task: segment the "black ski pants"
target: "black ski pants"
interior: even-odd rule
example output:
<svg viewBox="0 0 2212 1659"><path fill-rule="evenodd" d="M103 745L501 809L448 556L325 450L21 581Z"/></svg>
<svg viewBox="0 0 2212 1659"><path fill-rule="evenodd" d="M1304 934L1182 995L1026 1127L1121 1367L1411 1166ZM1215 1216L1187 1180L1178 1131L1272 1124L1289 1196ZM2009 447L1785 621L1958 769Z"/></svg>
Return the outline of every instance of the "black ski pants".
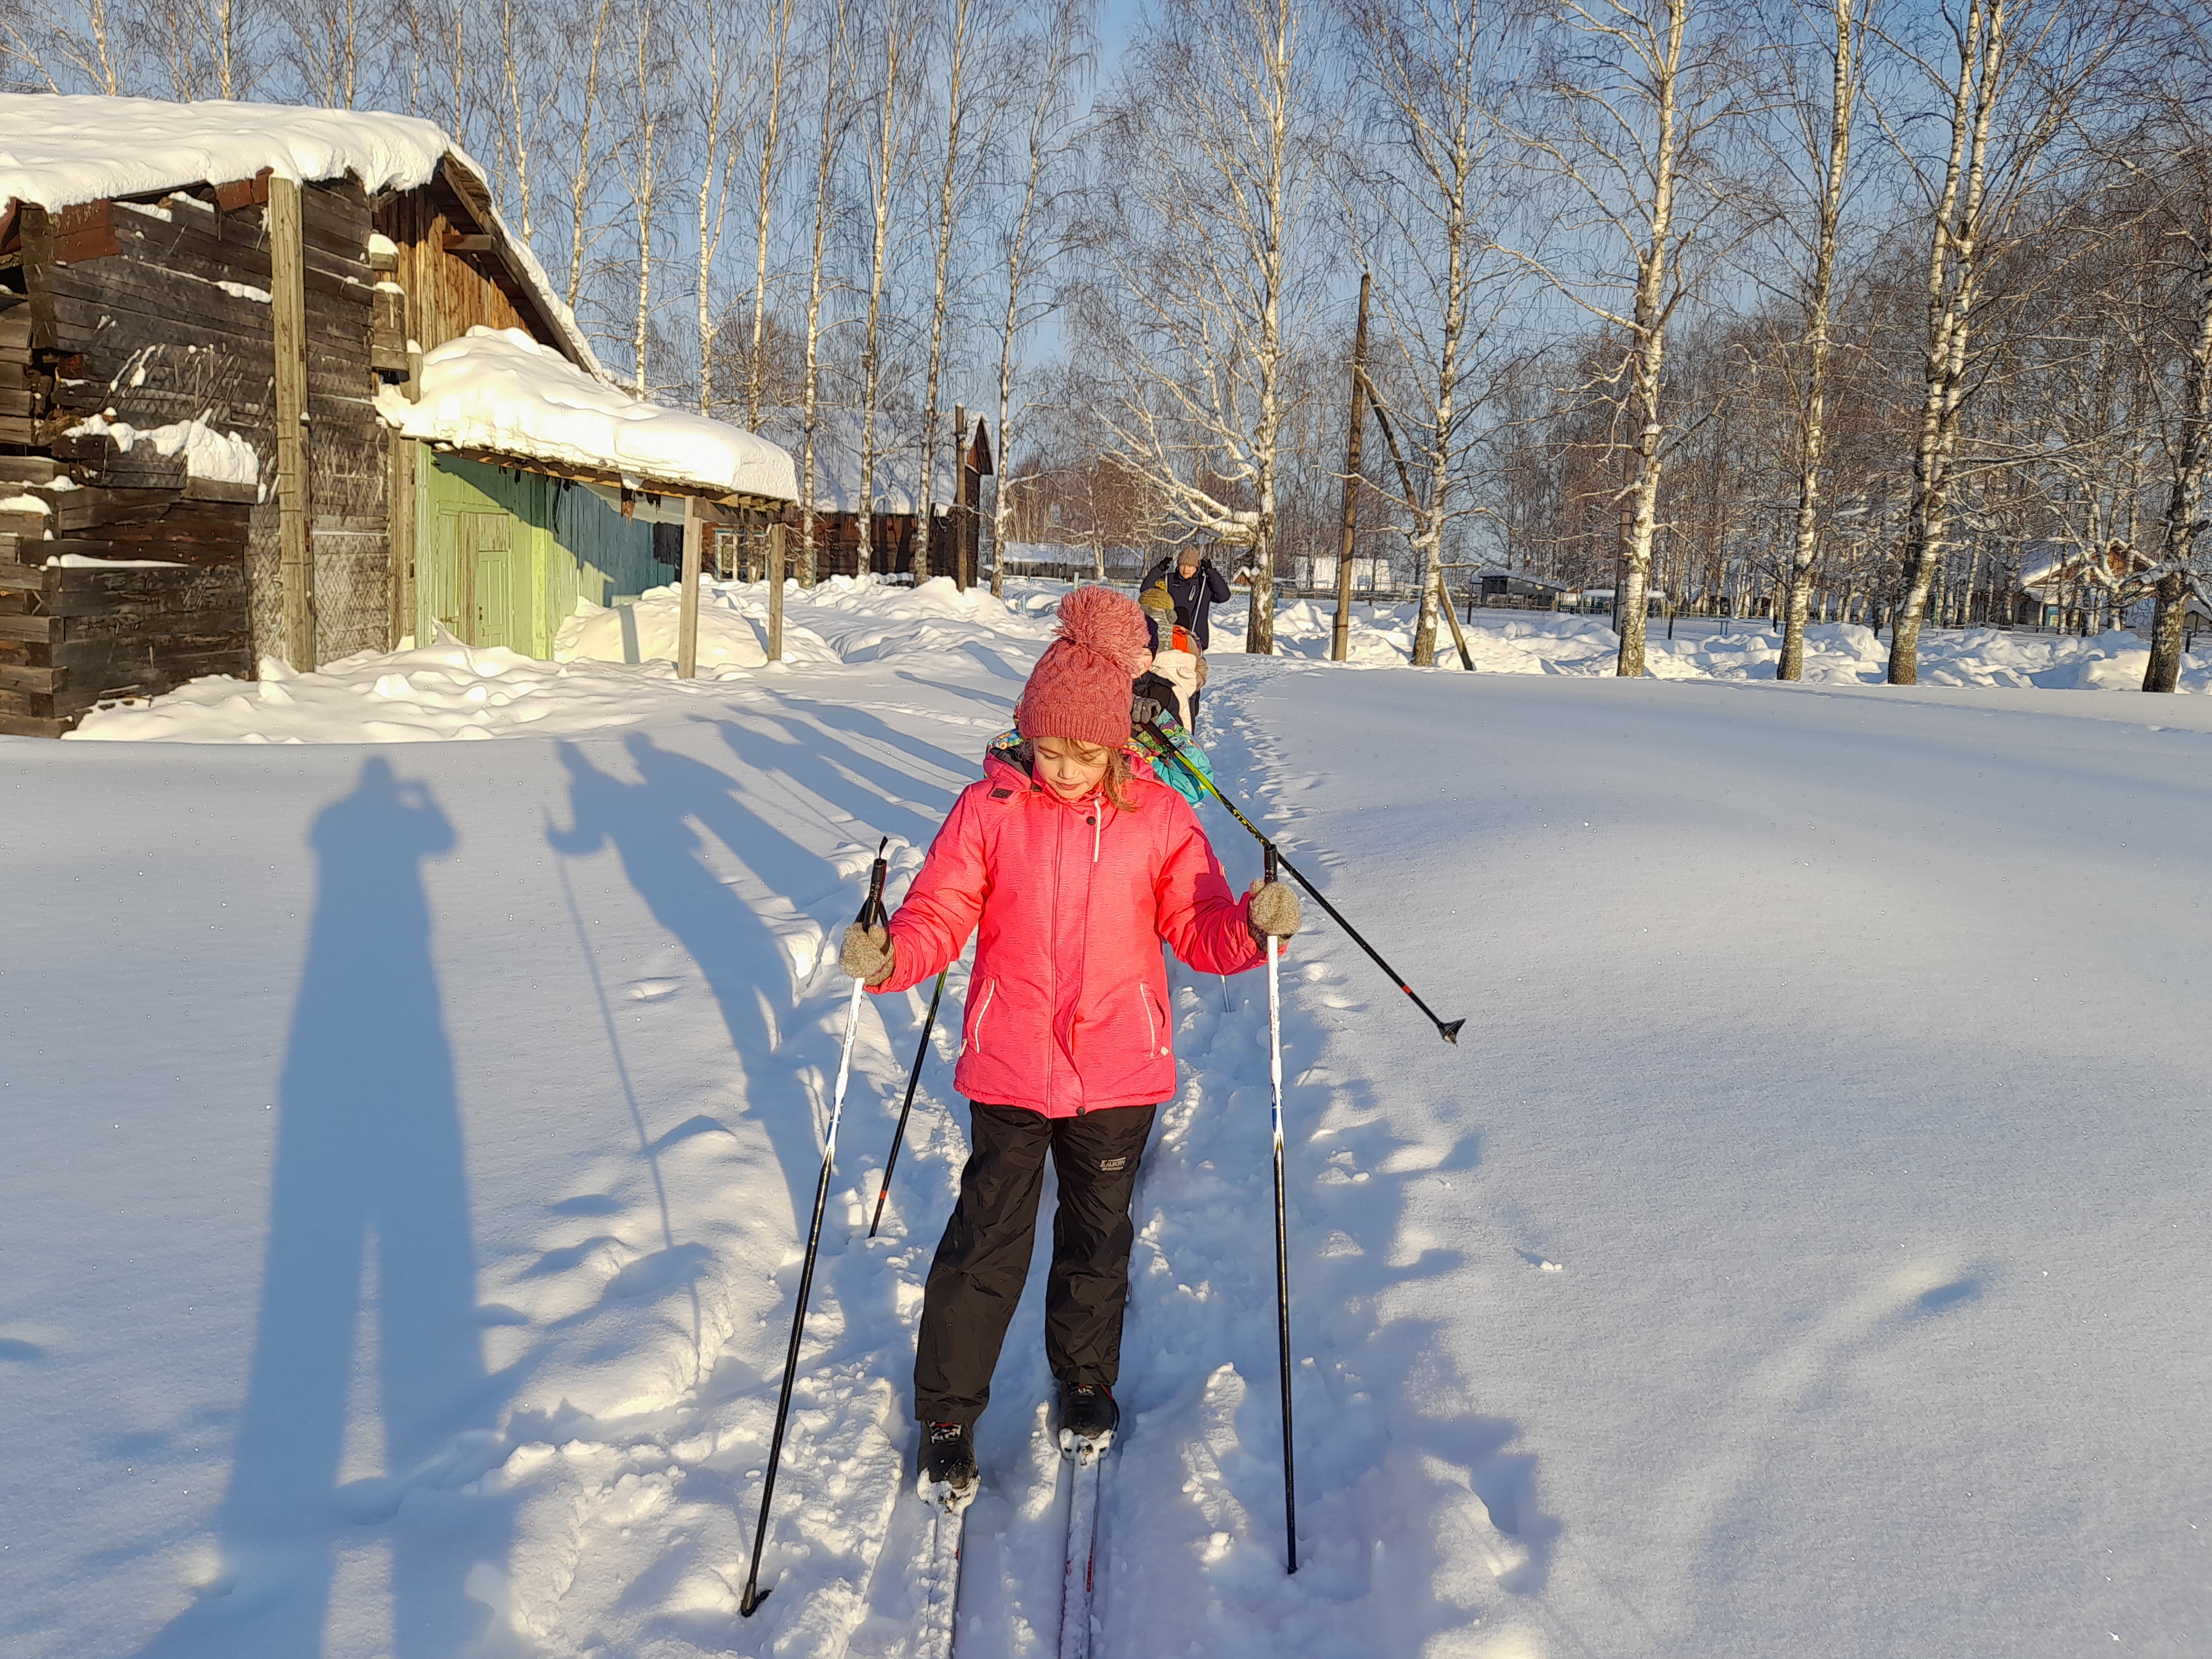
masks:
<svg viewBox="0 0 2212 1659"><path fill-rule="evenodd" d="M1046 1347L1050 1370L1060 1382L1112 1385L1116 1380L1134 1229L1130 1212L1135 1180L1157 1108L1116 1108L1055 1120L1026 1109L971 1103L972 1149L962 1175L959 1199L940 1241L927 1281L915 1364L915 1415L920 1421L973 1424L984 1410L1004 1337L1027 1278L1046 1158L1049 1153L1060 1183L1046 1300Z"/></svg>

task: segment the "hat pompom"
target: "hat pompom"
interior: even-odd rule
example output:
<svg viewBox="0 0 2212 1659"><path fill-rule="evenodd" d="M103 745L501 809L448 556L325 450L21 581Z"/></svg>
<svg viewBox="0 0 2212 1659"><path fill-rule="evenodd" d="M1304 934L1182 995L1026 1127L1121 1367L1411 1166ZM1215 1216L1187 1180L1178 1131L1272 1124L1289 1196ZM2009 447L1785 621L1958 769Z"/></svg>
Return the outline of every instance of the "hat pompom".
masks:
<svg viewBox="0 0 2212 1659"><path fill-rule="evenodd" d="M1061 602L1059 613L1058 637L1067 643L1096 653L1133 677L1143 672L1150 663L1149 635L1143 611L1135 601L1104 586L1088 586L1078 589Z"/></svg>

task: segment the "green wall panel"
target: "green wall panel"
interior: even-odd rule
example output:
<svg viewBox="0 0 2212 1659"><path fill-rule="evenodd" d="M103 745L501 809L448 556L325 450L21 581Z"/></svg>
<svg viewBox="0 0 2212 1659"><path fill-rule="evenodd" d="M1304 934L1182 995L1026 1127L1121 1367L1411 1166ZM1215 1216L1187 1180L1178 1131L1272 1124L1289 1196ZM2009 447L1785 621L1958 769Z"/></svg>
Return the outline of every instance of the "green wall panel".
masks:
<svg viewBox="0 0 2212 1659"><path fill-rule="evenodd" d="M550 659L560 626L571 615L579 597L603 605L672 580L676 573L653 557L653 526L623 515L589 489L540 474L427 453L419 467L416 639L429 641L436 623L471 646L501 644L527 655Z"/></svg>

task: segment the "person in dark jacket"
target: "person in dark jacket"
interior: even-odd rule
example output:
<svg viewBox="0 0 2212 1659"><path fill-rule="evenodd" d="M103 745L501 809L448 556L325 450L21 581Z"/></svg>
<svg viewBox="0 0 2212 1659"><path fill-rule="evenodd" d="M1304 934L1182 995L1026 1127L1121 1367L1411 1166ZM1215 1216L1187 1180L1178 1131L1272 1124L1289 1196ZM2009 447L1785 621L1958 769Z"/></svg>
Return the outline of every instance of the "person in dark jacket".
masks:
<svg viewBox="0 0 2212 1659"><path fill-rule="evenodd" d="M1194 546L1184 546L1173 559L1160 559L1148 570L1139 587L1139 593L1164 579L1176 609L1176 620L1193 635L1201 653L1210 649L1210 608L1231 598L1227 579Z"/></svg>

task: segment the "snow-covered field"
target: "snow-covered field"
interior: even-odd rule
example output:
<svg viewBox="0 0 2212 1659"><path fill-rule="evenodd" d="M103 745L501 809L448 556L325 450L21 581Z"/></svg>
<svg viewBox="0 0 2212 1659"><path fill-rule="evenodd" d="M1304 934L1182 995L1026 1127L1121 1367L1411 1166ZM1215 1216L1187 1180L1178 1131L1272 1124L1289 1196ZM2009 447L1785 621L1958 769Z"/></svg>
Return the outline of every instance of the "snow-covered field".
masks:
<svg viewBox="0 0 2212 1659"><path fill-rule="evenodd" d="M1147 1162L1121 1395L1129 1419L1106 1487L1102 1603L1108 1655L1524 1656L2206 1654L2212 1643L2212 1259L2203 1231L2210 703L2103 692L1387 672L1220 654L1205 720L1222 778L1465 1036L1449 1048L1325 920L1296 941L1285 981L1303 1571L1283 1575L1262 983L1177 976L1182 1082ZM759 1615L736 1616L847 985L822 948L854 908L878 836L893 836L895 896L1046 635L1046 588L1013 613L832 592L794 614L821 653L683 686L647 664L389 663L115 713L87 733L229 738L230 744L0 742L0 800L8 803L0 1355L14 1431L0 1449L0 1652L31 1656L889 1655L903 1651L918 1534L903 1402L921 1283L965 1143L940 1032L881 1238L864 1231L922 1008L910 994L866 1012ZM987 1490L970 1517L960 1638L968 1659L1054 1650L1059 1543L1034 1279L981 1439ZM398 748L330 740L473 731L507 741ZM1232 878L1257 873L1256 848L1208 812Z"/></svg>

